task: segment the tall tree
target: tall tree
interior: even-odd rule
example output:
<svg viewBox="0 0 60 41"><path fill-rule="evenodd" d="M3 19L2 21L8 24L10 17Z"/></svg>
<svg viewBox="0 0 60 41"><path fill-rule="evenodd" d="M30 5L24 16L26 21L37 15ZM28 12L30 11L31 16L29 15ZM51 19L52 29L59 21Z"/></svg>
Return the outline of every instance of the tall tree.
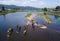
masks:
<svg viewBox="0 0 60 41"><path fill-rule="evenodd" d="M56 10L60 9L60 6L58 6L55 8Z"/></svg>
<svg viewBox="0 0 60 41"><path fill-rule="evenodd" d="M5 11L5 7L3 5L2 7L2 11Z"/></svg>
<svg viewBox="0 0 60 41"><path fill-rule="evenodd" d="M43 12L47 11L47 8L42 9L45 11Z"/></svg>

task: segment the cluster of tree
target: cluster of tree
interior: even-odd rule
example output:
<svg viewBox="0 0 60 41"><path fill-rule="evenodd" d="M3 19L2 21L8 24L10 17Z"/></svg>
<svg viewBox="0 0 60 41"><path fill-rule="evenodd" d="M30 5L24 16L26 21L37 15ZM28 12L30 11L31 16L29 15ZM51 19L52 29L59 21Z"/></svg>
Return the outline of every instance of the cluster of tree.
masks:
<svg viewBox="0 0 60 41"><path fill-rule="evenodd" d="M60 6L58 6L54 9L59 10L60 10Z"/></svg>
<svg viewBox="0 0 60 41"><path fill-rule="evenodd" d="M60 6L57 6L56 9L60 9Z"/></svg>
<svg viewBox="0 0 60 41"><path fill-rule="evenodd" d="M5 7L3 5L1 8L1 11L5 11Z"/></svg>
<svg viewBox="0 0 60 41"><path fill-rule="evenodd" d="M48 11L47 8L45 8L41 9L45 12Z"/></svg>
<svg viewBox="0 0 60 41"><path fill-rule="evenodd" d="M3 5L0 9L0 12L2 12L6 11L4 6Z"/></svg>
<svg viewBox="0 0 60 41"><path fill-rule="evenodd" d="M60 6L56 6L55 11L60 11ZM41 9L46 12L47 11L49 10L46 8Z"/></svg>
<svg viewBox="0 0 60 41"><path fill-rule="evenodd" d="M5 6L2 6L1 9L2 12L7 10L9 10L5 8ZM21 8L14 8L11 10L19 10Z"/></svg>

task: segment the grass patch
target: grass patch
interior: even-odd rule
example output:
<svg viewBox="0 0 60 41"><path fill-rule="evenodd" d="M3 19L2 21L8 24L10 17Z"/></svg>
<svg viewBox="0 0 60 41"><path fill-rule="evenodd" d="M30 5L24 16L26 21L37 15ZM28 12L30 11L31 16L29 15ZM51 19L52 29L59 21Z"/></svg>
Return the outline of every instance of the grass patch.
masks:
<svg viewBox="0 0 60 41"><path fill-rule="evenodd" d="M0 15L4 15L10 13L18 12L20 10L5 10L7 11L0 12Z"/></svg>
<svg viewBox="0 0 60 41"><path fill-rule="evenodd" d="M43 12L43 10L36 10L36 12Z"/></svg>
<svg viewBox="0 0 60 41"><path fill-rule="evenodd" d="M46 22L51 23L54 21L49 17L43 14L39 14L39 16L41 16Z"/></svg>
<svg viewBox="0 0 60 41"><path fill-rule="evenodd" d="M57 15L55 16L60 16L60 12L46 12L46 14Z"/></svg>
<svg viewBox="0 0 60 41"><path fill-rule="evenodd" d="M29 13L25 16L26 18L31 16L32 14L33 13Z"/></svg>

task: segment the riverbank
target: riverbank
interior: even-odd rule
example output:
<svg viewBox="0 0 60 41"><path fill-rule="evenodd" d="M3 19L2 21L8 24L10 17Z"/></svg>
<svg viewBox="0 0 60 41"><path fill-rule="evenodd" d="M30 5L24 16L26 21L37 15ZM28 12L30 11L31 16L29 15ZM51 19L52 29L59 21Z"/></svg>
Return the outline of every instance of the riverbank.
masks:
<svg viewBox="0 0 60 41"><path fill-rule="evenodd" d="M46 14L57 15L55 16L60 16L60 12L47 12L49 11L45 12Z"/></svg>
<svg viewBox="0 0 60 41"><path fill-rule="evenodd" d="M48 23L52 23L53 21L51 18L43 14L39 14L38 16L40 16Z"/></svg>
<svg viewBox="0 0 60 41"><path fill-rule="evenodd" d="M60 16L60 12L56 11L48 11L38 10L35 12L45 12L45 14L49 14L53 15Z"/></svg>
<svg viewBox="0 0 60 41"><path fill-rule="evenodd" d="M8 10L0 12L0 15L4 15L10 13L18 12L20 10Z"/></svg>

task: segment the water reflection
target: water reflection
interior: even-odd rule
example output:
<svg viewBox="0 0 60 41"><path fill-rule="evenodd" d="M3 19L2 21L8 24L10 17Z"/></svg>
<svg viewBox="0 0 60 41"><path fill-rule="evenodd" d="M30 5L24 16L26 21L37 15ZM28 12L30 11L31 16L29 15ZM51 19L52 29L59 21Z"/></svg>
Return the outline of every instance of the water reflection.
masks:
<svg viewBox="0 0 60 41"><path fill-rule="evenodd" d="M48 14L49 15L53 15L56 19L60 17L60 15L58 14ZM46 14L48 13L44 13L44 15L48 15Z"/></svg>
<svg viewBox="0 0 60 41"><path fill-rule="evenodd" d="M46 15L46 13L42 13L45 15Z"/></svg>
<svg viewBox="0 0 60 41"><path fill-rule="evenodd" d="M17 25L16 28L16 33L19 33L21 30L21 26Z"/></svg>
<svg viewBox="0 0 60 41"><path fill-rule="evenodd" d="M6 23L6 15L3 15L4 20Z"/></svg>
<svg viewBox="0 0 60 41"><path fill-rule="evenodd" d="M60 17L60 16L54 15L56 19Z"/></svg>
<svg viewBox="0 0 60 41"><path fill-rule="evenodd" d="M32 30L35 31L35 27L32 27Z"/></svg>
<svg viewBox="0 0 60 41"><path fill-rule="evenodd" d="M53 21L51 18L46 15L42 14L39 14L39 16L40 16L48 23L52 23Z"/></svg>
<svg viewBox="0 0 60 41"><path fill-rule="evenodd" d="M34 21L33 23L32 21L32 30L35 31Z"/></svg>
<svg viewBox="0 0 60 41"><path fill-rule="evenodd" d="M48 38L51 39L49 36L50 35L52 37L54 38L54 41L56 39L58 40L58 39L60 40L60 36L57 34L60 33L60 31L57 30L53 30L56 29L56 28L59 29L60 26L58 23L60 22L56 20L56 24L58 24L58 27L56 26L56 27L54 27L55 25L52 24L47 24L48 25L48 27L45 26L45 27L44 26L41 26L41 24L43 25L44 23L39 23L42 22L42 20L40 21L40 19L39 19L40 17L38 18L39 20L36 21L36 22L33 23L34 25L31 27L32 23L31 21L30 22L28 21L28 24L26 23L26 24L24 24L25 21L23 23L21 22L23 20L25 19L21 17L20 14L24 15L22 13L16 14L17 15L13 14L13 16L10 16L10 15L12 15L12 14L9 15L9 18L8 15L3 17L3 18L1 19L1 17L0 18L1 20L3 19L4 22L2 22L0 21L0 24L3 23L4 24L5 20L8 17L9 20L11 20L11 24L13 24L13 26L16 26L16 30L14 28L15 32L12 31L12 34L10 34L10 37L9 37L8 31L7 34L5 32L4 33L2 31L5 31L6 30L6 27L3 27L3 28L1 27L3 30L0 29L1 32L2 32L2 34L4 34L4 36L1 39L5 38L6 35L8 35L7 37L9 37L8 39L8 41L12 41L15 40L15 41L21 41L21 40L27 41L28 39L32 39L30 41L36 40L36 41L38 40L41 41L41 39L46 39L48 41ZM17 26L15 24L18 24L19 23L21 24L21 23L25 25L27 24L28 25L29 24L29 27L26 27L26 26L25 27L21 27L22 25L19 25ZM19 16L19 17L16 18L16 15ZM54 34L52 32L58 32L58 33L54 33ZM54 18L55 19L55 17L53 16L52 20ZM15 21L16 19L20 21ZM6 41L6 39L2 41ZM16 31L19 33L17 34ZM10 21L7 22L10 23ZM43 31L41 31L41 28ZM25 34L22 33L25 32ZM50 15L49 17L51 17ZM60 20L60 18L58 18ZM43 22L45 22L44 20ZM29 29L27 30L27 28ZM40 30L39 32L38 30ZM38 31L37 33L36 31ZM21 32L20 34L19 32ZM49 35L47 33L49 33ZM51 34L53 34L52 36ZM55 35L54 37L53 35ZM35 23L38 22L38 23ZM54 29L51 28L54 28ZM26 14L24 13L24 14ZM39 24L37 25L37 24ZM49 27L51 27L49 28ZM31 28L33 28L31 29ZM37 28L39 28L37 29ZM38 37L36 38L36 37ZM14 16L14 17L13 17ZM13 17L13 18L12 18ZM5 19L4 19L5 18ZM18 18L18 19L17 18ZM21 18L21 19L20 19ZM12 20L11 19L12 19ZM20 19L20 20L19 19ZM7 21L7 20L6 20ZM21 21L20 20L21 20ZM14 21L15 21L15 22ZM6 24L6 23L5 23ZM46 24L46 23L45 23ZM1 26L1 25L0 25ZM9 25L8 25L9 26ZM12 27L13 28L13 27ZM26 27L26 28L25 27ZM32 31L31 31L32 30ZM46 30L46 31L45 31ZM45 32L44 31L45 31ZM48 36L47 35L48 35ZM56 35L57 35L57 36ZM40 37L41 37L41 38Z"/></svg>
<svg viewBox="0 0 60 41"><path fill-rule="evenodd" d="M27 33L27 28L28 27L24 26L23 34L26 35Z"/></svg>

